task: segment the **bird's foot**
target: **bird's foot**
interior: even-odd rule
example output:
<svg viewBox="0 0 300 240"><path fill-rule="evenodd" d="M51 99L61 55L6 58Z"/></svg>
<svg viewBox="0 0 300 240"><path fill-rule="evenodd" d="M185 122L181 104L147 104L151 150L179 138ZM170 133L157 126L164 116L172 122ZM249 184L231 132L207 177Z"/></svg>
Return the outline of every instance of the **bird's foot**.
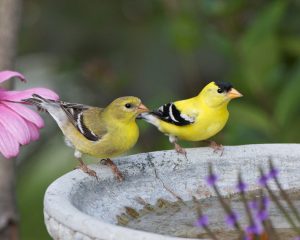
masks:
<svg viewBox="0 0 300 240"><path fill-rule="evenodd" d="M96 178L98 181L98 177L95 171L89 168L88 167L85 163L81 162L80 163L76 168L76 169L80 169L81 170L85 173L91 176Z"/></svg>
<svg viewBox="0 0 300 240"><path fill-rule="evenodd" d="M221 144L219 144L214 141L209 141L210 145L208 146L211 147L214 151L212 152L216 153L220 151L220 156L222 156L224 152L224 146Z"/></svg>
<svg viewBox="0 0 300 240"><path fill-rule="evenodd" d="M179 145L180 144L174 143L175 149L177 153L182 154L185 156L187 155L187 154L186 150Z"/></svg>
<svg viewBox="0 0 300 240"><path fill-rule="evenodd" d="M101 163L110 167L113 173L116 177L119 182L122 182L124 179L124 177L120 170L118 168L111 159L103 159L102 158Z"/></svg>

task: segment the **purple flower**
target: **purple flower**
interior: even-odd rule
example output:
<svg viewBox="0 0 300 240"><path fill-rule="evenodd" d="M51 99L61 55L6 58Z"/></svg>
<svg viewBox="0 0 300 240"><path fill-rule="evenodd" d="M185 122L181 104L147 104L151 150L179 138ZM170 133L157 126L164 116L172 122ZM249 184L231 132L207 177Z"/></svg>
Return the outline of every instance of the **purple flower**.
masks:
<svg viewBox="0 0 300 240"><path fill-rule="evenodd" d="M266 186L269 179L270 178L266 175L263 175L259 178L258 183L263 187L265 187Z"/></svg>
<svg viewBox="0 0 300 240"><path fill-rule="evenodd" d="M264 209L267 209L268 208L270 204L270 200L269 197L265 196L263 196L262 201L262 202Z"/></svg>
<svg viewBox="0 0 300 240"><path fill-rule="evenodd" d="M273 179L277 177L279 173L279 170L277 168L273 167L269 170L271 171L268 173L268 177L271 179Z"/></svg>
<svg viewBox="0 0 300 240"><path fill-rule="evenodd" d="M300 240L300 236L296 236L298 237L294 238L294 240Z"/></svg>
<svg viewBox="0 0 300 240"><path fill-rule="evenodd" d="M267 219L268 217L268 209L270 201L270 200L267 196L263 196L261 200L254 200L249 202L248 205L252 211L255 215L258 222L261 222ZM262 205L260 207L260 201Z"/></svg>
<svg viewBox="0 0 300 240"><path fill-rule="evenodd" d="M249 234L260 235L263 231L262 226L258 224L254 223L254 224L249 226L246 228L246 232Z"/></svg>
<svg viewBox="0 0 300 240"><path fill-rule="evenodd" d="M241 181L239 181L237 185L238 186L236 186L238 191L244 193L245 192L247 188L247 184L245 182Z"/></svg>
<svg viewBox="0 0 300 240"><path fill-rule="evenodd" d="M258 201L257 200L253 200L248 202L248 207L249 205L250 209L255 210L257 210L259 206L258 203Z"/></svg>
<svg viewBox="0 0 300 240"><path fill-rule="evenodd" d="M208 224L208 217L207 215L203 215L199 217L195 224L196 226L201 227L206 227Z"/></svg>
<svg viewBox="0 0 300 240"><path fill-rule="evenodd" d="M206 177L206 181L209 186L214 186L215 185L217 180L218 180L218 176L216 174L212 173L210 175Z"/></svg>
<svg viewBox="0 0 300 240"><path fill-rule="evenodd" d="M237 222L238 217L237 217L236 213L232 212L226 216L226 223L231 227L235 226L235 225Z"/></svg>
<svg viewBox="0 0 300 240"><path fill-rule="evenodd" d="M258 211L256 215L257 219L261 222L265 221L268 217L268 211L265 209Z"/></svg>
<svg viewBox="0 0 300 240"><path fill-rule="evenodd" d="M243 240L252 240L252 237L247 235L245 236L244 236Z"/></svg>

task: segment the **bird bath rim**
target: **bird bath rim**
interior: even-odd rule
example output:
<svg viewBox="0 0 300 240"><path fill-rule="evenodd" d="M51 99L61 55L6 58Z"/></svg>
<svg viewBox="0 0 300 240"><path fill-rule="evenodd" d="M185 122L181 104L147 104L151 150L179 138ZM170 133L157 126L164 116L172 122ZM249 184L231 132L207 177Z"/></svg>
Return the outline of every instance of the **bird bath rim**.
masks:
<svg viewBox="0 0 300 240"><path fill-rule="evenodd" d="M141 193L142 197L146 196L150 202L162 196L170 200L175 200L171 193L164 190L160 183L161 179L157 179L157 170L161 177L166 175L165 181L173 182L177 175L186 170L201 166L199 176L191 175L191 179L184 179L187 186L183 192L183 185L179 183L175 186L169 185L177 188L184 200L188 199L199 190L201 194L209 196L213 195L209 188L205 188L203 180L207 173L207 163L212 162L220 174L226 181L220 181L220 187L224 194L235 192L233 185L236 179L236 173L241 169L248 172L252 171L250 176L245 176L245 180L250 183L250 187L255 190L258 186L254 180L257 176L254 169L261 165L266 166L268 158L272 157L276 166L280 168L282 176L290 176L281 178L284 188L300 187L299 177L292 175L293 169L300 168L300 144L258 144L254 145L226 146L223 156L213 154L213 150L209 148L197 148L187 149L187 159L172 150L137 154L116 159L115 162L125 175L125 183L117 183L108 167L96 165L91 165L100 178L99 182L78 170L71 171L53 182L46 191L44 202L44 212L45 222L49 233L55 239L83 239L106 240L181 240L188 238L180 238L141 231L115 225L114 221L115 215L123 211L123 207L133 204L135 195L127 195L121 186L128 187L132 184L137 188L144 184L148 189ZM102 216L98 216L93 212L94 202L88 202L93 210L81 208L81 203L85 204L85 193L95 192L94 197L102 197L98 203ZM109 206L109 198L104 198L111 193L106 189L109 184L109 190L118 193L115 197L110 200L117 203ZM195 182L202 182L201 190L195 188ZM299 159L299 161L287 161L291 157ZM104 196L95 193L101 188ZM125 202L120 205L119 201ZM192 190L193 194L187 192ZM100 201L105 202L103 206ZM132 191L133 187L127 190ZM153 183L150 181L158 181Z"/></svg>

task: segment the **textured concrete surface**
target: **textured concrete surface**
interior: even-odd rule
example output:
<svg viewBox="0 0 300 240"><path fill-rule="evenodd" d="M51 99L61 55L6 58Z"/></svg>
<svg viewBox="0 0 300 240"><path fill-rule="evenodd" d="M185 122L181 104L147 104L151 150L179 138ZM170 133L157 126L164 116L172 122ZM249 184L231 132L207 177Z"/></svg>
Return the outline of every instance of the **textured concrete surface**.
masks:
<svg viewBox="0 0 300 240"><path fill-rule="evenodd" d="M75 170L61 177L50 185L45 195L44 204L44 213L46 226L53 239L67 239L86 240L92 239L103 240L160 240L183 239L129 229L116 225L116 215L124 211L124 206L131 206L137 209L142 208L135 199L140 196L148 202L153 203L159 198L175 200L174 195L170 192L174 192L185 200L190 200L192 195L203 198L214 194L206 185L204 179L208 172L208 163L213 163L214 169L220 176L219 186L223 194L235 192L235 184L238 171L241 170L245 181L249 183L252 189L257 189L258 166L265 168L268 164L268 159L272 158L275 164L280 170L280 179L285 189L300 187L300 144L262 144L260 145L226 146L224 153L221 157L210 148L200 148L188 149L187 158L172 151L164 151L138 154L117 159L115 161L125 176L125 181L120 183L115 180L108 167L101 165L91 165L101 179L98 181L86 175L79 170Z"/></svg>

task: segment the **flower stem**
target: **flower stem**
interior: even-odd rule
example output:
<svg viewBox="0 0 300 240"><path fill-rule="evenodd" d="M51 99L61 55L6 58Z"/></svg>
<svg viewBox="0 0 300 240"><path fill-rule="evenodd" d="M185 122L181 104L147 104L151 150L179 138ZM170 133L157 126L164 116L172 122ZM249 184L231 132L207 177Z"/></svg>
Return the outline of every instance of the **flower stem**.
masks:
<svg viewBox="0 0 300 240"><path fill-rule="evenodd" d="M294 221L289 214L282 205L277 197L273 192L268 185L269 184L265 184L265 187L268 193L273 201L281 212L288 222L292 227L295 232L297 232L297 234L300 234L300 230L297 226ZM261 168L259 169L262 177L264 174L263 170Z"/></svg>
<svg viewBox="0 0 300 240"><path fill-rule="evenodd" d="M291 211L294 215L295 217L298 221L300 224L300 215L297 209L292 202L289 197L285 190L282 187L281 183L279 181L277 176L274 176L274 180L278 189L279 189L280 193L283 198L287 203L289 207L292 211ZM275 169L273 164L271 160L269 161L270 169L270 170Z"/></svg>
<svg viewBox="0 0 300 240"><path fill-rule="evenodd" d="M197 215L198 213L198 218L199 218L203 217L203 213L201 207L201 203L197 200L195 196L193 196L193 201L196 207ZM219 240L217 238L213 232L208 226L209 225L204 224L203 226L202 224L203 229L204 229L211 239L215 240Z"/></svg>
<svg viewBox="0 0 300 240"><path fill-rule="evenodd" d="M226 203L221 194L216 184L213 184L212 186L216 194L221 205L225 212L228 216L233 215L235 214L231 208L229 204ZM240 225L238 222L239 221L235 221L233 225L238 232L242 239L243 237L244 239L245 234ZM214 175L211 163L209 166L209 173L210 175Z"/></svg>
<svg viewBox="0 0 300 240"><path fill-rule="evenodd" d="M245 191L243 190L241 191L240 192L242 201L244 205L245 211L246 209L246 214L248 218L249 224L250 226L254 226L255 224L252 214L252 213L249 207L248 202L245 195ZM240 172L238 176L238 181L241 186L243 183L242 177ZM256 234L254 234L254 240L259 240L259 236Z"/></svg>

